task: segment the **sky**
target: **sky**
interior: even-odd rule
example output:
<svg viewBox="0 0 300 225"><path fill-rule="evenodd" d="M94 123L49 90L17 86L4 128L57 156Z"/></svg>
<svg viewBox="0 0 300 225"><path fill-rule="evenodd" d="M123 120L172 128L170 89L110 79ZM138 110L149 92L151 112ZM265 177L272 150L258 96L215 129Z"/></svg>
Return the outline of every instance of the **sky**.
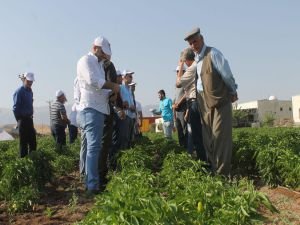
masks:
<svg viewBox="0 0 300 225"><path fill-rule="evenodd" d="M90 51L93 40L98 36L104 36L110 41L112 50L112 61L119 70L129 69L135 72L133 80L137 83L136 90L136 97L143 105L157 104L159 100L157 94L158 90L164 89L168 97L173 98L174 94L176 76L175 71L181 51L189 45L183 40L186 33L196 27L200 27L206 45L215 47L220 50L228 61L238 86L239 103L261 99L265 99L272 95L283 101L300 94L300 1L259 0L245 1L239 0L213 1L194 0L176 1L154 0L118 0L97 1L87 0L25 0L3 0L0 4L0 74L1 78L0 99L0 108L12 108L13 103L12 94L22 84L17 75L24 72L34 72L36 80L33 85L35 107L47 105L47 101L55 99L55 90L62 89L66 93L69 103L73 103L73 81L76 75L76 65L79 58Z"/></svg>

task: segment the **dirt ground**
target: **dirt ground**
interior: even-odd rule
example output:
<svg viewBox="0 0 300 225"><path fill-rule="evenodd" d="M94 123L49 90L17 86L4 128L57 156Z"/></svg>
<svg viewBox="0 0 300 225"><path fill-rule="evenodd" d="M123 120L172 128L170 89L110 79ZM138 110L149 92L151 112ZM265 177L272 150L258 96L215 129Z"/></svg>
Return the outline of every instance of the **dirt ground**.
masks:
<svg viewBox="0 0 300 225"><path fill-rule="evenodd" d="M84 186L82 182L80 182L78 173L74 173L60 178L55 184L47 185L45 194L41 196L40 203L34 207L34 211L32 212L22 213L14 215L9 215L5 210L5 206L3 202L0 202L0 224L25 225L48 225L71 224L75 223L77 221L81 221L93 206L94 200L85 196ZM271 214L267 209L261 208L260 210L262 213L265 220L264 224L289 224L300 225L300 192L293 191L283 187L271 189L263 185L259 190L267 195L275 206L280 212L280 213Z"/></svg>
<svg viewBox="0 0 300 225"><path fill-rule="evenodd" d="M263 209L260 210L265 218L265 222L264 224L296 225L300 225L300 192L295 191L282 187L272 188L274 189L272 189L265 186L259 189L259 190L267 195L276 208L279 210L279 213L271 213L267 210Z"/></svg>
<svg viewBox="0 0 300 225"><path fill-rule="evenodd" d="M81 221L92 207L93 207L94 201L92 198L86 196L83 183L79 179L79 173L75 173L68 176L64 176L59 179L56 183L52 184L47 184L46 187L45 194L41 198L39 204L34 206L33 212L21 213L14 215L10 215L6 212L4 203L0 201L0 224L25 225L48 225L71 224L75 223L77 221Z"/></svg>

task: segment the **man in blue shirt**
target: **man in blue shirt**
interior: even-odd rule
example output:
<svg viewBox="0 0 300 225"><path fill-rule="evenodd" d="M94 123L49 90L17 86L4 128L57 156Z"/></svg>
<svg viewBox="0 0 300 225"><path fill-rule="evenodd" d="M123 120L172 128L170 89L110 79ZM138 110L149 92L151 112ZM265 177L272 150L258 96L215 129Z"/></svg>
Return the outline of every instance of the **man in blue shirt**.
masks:
<svg viewBox="0 0 300 225"><path fill-rule="evenodd" d="M163 120L163 129L165 137L169 139L172 139L172 133L174 124L173 119L173 118L172 100L166 97L165 92L164 90L160 90L158 93L158 96L160 100L159 110L154 109L153 111L152 109L152 113L157 115L161 115Z"/></svg>
<svg viewBox="0 0 300 225"><path fill-rule="evenodd" d="M36 150L36 134L33 123L33 93L31 87L33 83L34 79L34 73L23 73L20 77L24 84L16 90L13 96L13 102L14 100L13 108L13 112L15 117L18 124L20 145L19 145L20 157L25 157L28 153L28 145L29 147L29 152Z"/></svg>

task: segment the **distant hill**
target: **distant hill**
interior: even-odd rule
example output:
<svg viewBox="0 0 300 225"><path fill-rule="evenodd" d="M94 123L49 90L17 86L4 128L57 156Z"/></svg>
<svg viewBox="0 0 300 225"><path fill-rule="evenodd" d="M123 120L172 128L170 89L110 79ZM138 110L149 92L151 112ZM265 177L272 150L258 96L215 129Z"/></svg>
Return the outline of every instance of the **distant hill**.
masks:
<svg viewBox="0 0 300 225"><path fill-rule="evenodd" d="M42 107L35 107L34 110L34 124L38 125L50 125L49 111L49 107L48 106L44 106ZM16 122L13 113L11 109L0 108L0 127L2 127L8 124L16 124ZM152 116L152 113L148 110L151 109L158 109L158 105L146 105L142 107L143 115L143 116L147 117ZM69 114L71 110L71 106L70 104L66 104L65 106L68 114Z"/></svg>
<svg viewBox="0 0 300 225"><path fill-rule="evenodd" d="M157 105L146 105L142 107L143 116L145 117L149 117L152 116L152 113L148 110L153 109L157 109L160 107Z"/></svg>
<svg viewBox="0 0 300 225"><path fill-rule="evenodd" d="M39 124L44 125L42 124L49 125L50 125L49 111L49 107L47 106L44 106L40 107L35 107L34 110L34 124ZM16 124L16 121L13 114L12 110L10 109L1 108L0 111L0 127L9 124ZM71 109L71 105L65 105L68 115Z"/></svg>

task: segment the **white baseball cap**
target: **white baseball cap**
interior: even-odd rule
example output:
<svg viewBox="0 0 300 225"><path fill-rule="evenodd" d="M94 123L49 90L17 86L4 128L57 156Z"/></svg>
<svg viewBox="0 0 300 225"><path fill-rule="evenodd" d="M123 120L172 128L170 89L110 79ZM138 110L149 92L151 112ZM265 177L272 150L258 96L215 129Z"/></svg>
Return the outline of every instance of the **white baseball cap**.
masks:
<svg viewBox="0 0 300 225"><path fill-rule="evenodd" d="M123 69L122 75L125 76L125 75L134 74L134 72L130 71L132 70L126 69L124 71Z"/></svg>
<svg viewBox="0 0 300 225"><path fill-rule="evenodd" d="M61 90L57 90L56 93L56 97L60 97L61 96L66 94Z"/></svg>
<svg viewBox="0 0 300 225"><path fill-rule="evenodd" d="M110 44L109 41L104 37L100 36L95 39L93 44L96 46L97 46L101 47L104 53L110 56L112 55Z"/></svg>
<svg viewBox="0 0 300 225"><path fill-rule="evenodd" d="M128 85L130 86L134 86L138 83L132 82L129 84Z"/></svg>
<svg viewBox="0 0 300 225"><path fill-rule="evenodd" d="M117 76L118 76L122 75L121 71L117 69L116 72Z"/></svg>
<svg viewBox="0 0 300 225"><path fill-rule="evenodd" d="M26 80L31 81L35 81L34 76L34 74L30 72L26 72L25 71L24 76L26 79Z"/></svg>

